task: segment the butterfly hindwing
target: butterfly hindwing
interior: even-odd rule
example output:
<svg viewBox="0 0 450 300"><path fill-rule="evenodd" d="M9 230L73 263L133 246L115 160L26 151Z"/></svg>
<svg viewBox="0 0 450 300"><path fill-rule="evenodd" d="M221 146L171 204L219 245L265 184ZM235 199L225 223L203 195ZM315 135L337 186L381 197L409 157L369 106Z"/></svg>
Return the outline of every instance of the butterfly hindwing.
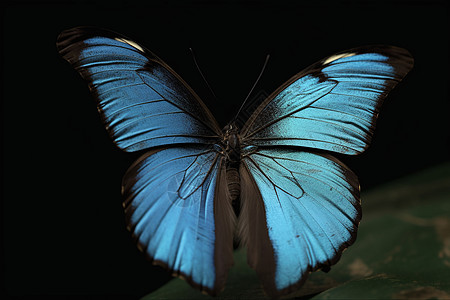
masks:
<svg viewBox="0 0 450 300"><path fill-rule="evenodd" d="M221 131L212 115L196 94L192 90L170 67L150 51L127 38L116 33L91 27L78 27L62 32L58 38L57 47L61 55L88 81L90 88L97 100L98 108L107 129L114 142L122 149L129 151L135 151L162 145L184 143L209 143L218 139Z"/></svg>
<svg viewBox="0 0 450 300"><path fill-rule="evenodd" d="M162 265L201 289L214 294L223 289L228 271L232 264L232 247L234 219L231 206L227 200L226 185L223 179L225 175L222 161L223 157L211 149L195 147L174 147L166 149L148 152L135 162L126 173L123 183L124 205L129 229L137 241L139 248L157 264ZM218 209L221 213L215 214Z"/></svg>
<svg viewBox="0 0 450 300"><path fill-rule="evenodd" d="M300 151L296 149L260 149L244 157L241 173L243 183L242 200L244 204L240 214L246 221L241 223L240 233L247 245L249 263L258 273L268 294L274 296L287 293L304 282L308 273L322 267L334 264L339 258L343 250L353 243L361 216L358 179L353 172L331 155Z"/></svg>
<svg viewBox="0 0 450 300"><path fill-rule="evenodd" d="M381 105L388 92L409 72L413 65L413 60L408 51L397 47L389 46L369 46L349 50L329 57L315 64L294 76L273 93L260 105L249 119L242 130L242 137L246 144L258 146L298 146L325 150L347 154L357 154L363 152L368 146L372 137L376 119Z"/></svg>

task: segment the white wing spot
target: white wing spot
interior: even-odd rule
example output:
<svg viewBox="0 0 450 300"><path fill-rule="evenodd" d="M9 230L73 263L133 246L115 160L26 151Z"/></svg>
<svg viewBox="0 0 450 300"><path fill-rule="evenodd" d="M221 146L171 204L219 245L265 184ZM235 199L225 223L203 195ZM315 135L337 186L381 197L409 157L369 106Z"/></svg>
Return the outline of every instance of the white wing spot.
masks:
<svg viewBox="0 0 450 300"><path fill-rule="evenodd" d="M116 41L122 42L127 44L133 47L142 52L144 52L144 50L141 46L134 42L133 41L122 38L115 38Z"/></svg>
<svg viewBox="0 0 450 300"><path fill-rule="evenodd" d="M334 61L338 59L353 56L357 54L355 53L345 53L341 54L333 55L327 58L323 63L324 65Z"/></svg>

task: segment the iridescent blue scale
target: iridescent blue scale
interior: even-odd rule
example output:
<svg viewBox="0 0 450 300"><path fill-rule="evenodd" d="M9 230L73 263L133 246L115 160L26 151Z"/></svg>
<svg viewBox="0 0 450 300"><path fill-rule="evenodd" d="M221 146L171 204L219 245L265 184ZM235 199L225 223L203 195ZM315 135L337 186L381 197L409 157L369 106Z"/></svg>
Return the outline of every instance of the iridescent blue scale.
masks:
<svg viewBox="0 0 450 300"><path fill-rule="evenodd" d="M253 113L239 132L232 122L222 131L211 113L191 88L161 59L137 43L117 33L90 27L79 27L62 32L57 41L58 51L86 79L97 102L99 111L110 136L117 146L126 151L149 150L128 169L123 181L124 206L129 228L139 247L154 263L162 265L194 286L214 295L223 289L229 269L233 263L233 234L238 233L242 245L247 248L248 262L257 272L267 293L274 298L298 288L306 279L309 272L319 269L327 269L338 261L344 249L354 242L361 215L359 184L356 175L330 153L357 154L363 152L370 143L379 109L386 95L413 67L413 59L407 51L398 47L377 45L356 48L330 56L298 73L270 95ZM240 195L241 208L233 211L231 202Z"/></svg>

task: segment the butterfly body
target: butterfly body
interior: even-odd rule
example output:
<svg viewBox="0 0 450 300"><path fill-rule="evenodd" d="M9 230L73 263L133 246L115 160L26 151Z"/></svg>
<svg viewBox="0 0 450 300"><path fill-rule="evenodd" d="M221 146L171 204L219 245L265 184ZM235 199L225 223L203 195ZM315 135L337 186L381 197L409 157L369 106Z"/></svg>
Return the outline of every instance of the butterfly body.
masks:
<svg viewBox="0 0 450 300"><path fill-rule="evenodd" d="M231 123L224 128L224 133L222 145L222 152L225 158L226 174L228 190L234 211L236 215L238 215L240 206L239 200L240 190L240 180L239 169L241 161L241 147L240 143L239 130L237 126L233 123Z"/></svg>
<svg viewBox="0 0 450 300"><path fill-rule="evenodd" d="M129 39L114 32L90 27L79 27L62 32L56 44L60 53L88 82L107 130L115 144L125 151L148 150L127 171L123 180L122 190L128 227L141 250L155 263L163 266L201 290L214 295L223 289L229 269L233 264L233 240L238 238L247 250L248 263L256 271L267 293L273 298L291 292L303 284L310 272L320 269L328 271L339 259L343 251L355 241L361 214L359 183L356 175L332 154L354 155L363 152L369 145L379 110L386 95L412 68L413 60L408 51L394 46L377 45L354 48L321 60L295 75L270 95L258 106L240 129L232 122L222 130L208 109L191 88L164 62L150 51Z"/></svg>

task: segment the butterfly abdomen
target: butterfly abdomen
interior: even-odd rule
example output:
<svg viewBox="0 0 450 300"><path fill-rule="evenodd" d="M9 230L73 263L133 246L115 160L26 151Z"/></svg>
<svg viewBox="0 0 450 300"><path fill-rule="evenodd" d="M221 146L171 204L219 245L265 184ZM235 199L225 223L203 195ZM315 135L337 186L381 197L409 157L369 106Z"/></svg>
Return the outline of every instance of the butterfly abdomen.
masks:
<svg viewBox="0 0 450 300"><path fill-rule="evenodd" d="M234 207L236 202L240 195L240 176L238 170L235 168L227 168L227 173L226 171L227 178L228 190L230 194L233 205Z"/></svg>

